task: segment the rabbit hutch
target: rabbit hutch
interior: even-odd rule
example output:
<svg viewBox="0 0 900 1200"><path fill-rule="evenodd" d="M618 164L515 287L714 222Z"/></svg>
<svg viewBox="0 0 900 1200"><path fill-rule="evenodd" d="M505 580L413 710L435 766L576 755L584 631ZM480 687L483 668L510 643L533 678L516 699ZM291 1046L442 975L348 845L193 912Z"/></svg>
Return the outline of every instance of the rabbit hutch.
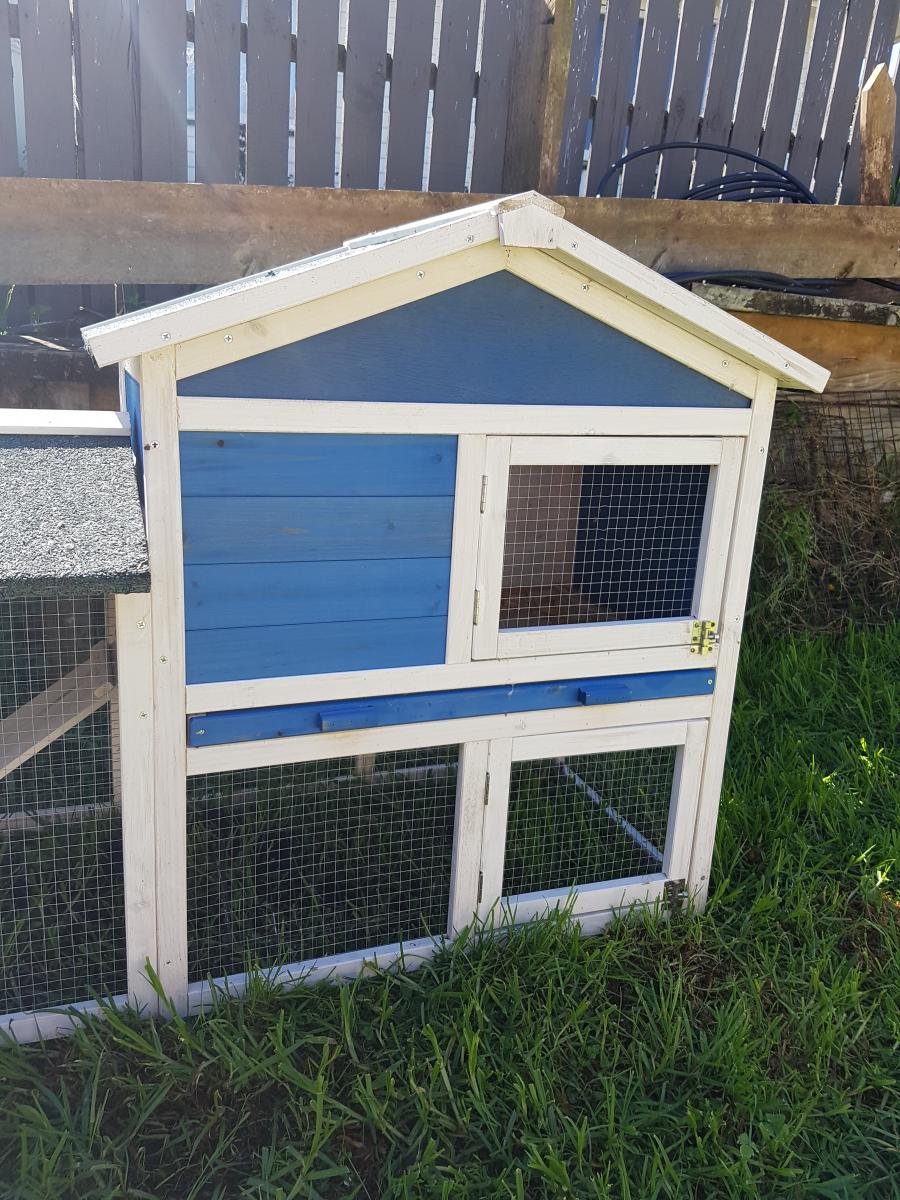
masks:
<svg viewBox="0 0 900 1200"><path fill-rule="evenodd" d="M119 705L119 730L132 729L140 761L122 760L124 835L127 995L153 1004L140 965L148 960L181 1011L202 1009L217 986L239 992L254 969L284 981L355 975L369 962L414 964L475 918L526 921L566 904L587 934L638 904L676 905L689 893L702 905L707 885L749 569L776 387L822 390L828 373L568 223L560 206L530 192L356 239L336 250L87 328L84 339L99 365L118 363L146 524L150 567L149 617L126 664L119 639L119 673L135 671L135 702L148 721Z"/></svg>

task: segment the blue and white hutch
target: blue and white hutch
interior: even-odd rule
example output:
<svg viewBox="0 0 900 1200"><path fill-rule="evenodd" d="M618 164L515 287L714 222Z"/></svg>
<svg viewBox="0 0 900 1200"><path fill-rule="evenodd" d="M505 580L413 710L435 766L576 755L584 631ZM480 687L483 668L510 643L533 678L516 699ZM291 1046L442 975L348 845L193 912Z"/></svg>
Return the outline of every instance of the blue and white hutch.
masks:
<svg viewBox="0 0 900 1200"><path fill-rule="evenodd" d="M248 967L287 963L283 975L353 974L368 960L416 959L474 918L505 910L520 921L567 902L587 933L632 904L706 895L748 575L776 387L822 390L827 372L568 223L559 206L531 192L361 238L337 250L91 327L84 336L98 364L119 362L143 491L150 555L154 710L152 846L141 848L155 872L155 941L146 948L168 990L186 1010L205 1003L211 977L239 988Z"/></svg>

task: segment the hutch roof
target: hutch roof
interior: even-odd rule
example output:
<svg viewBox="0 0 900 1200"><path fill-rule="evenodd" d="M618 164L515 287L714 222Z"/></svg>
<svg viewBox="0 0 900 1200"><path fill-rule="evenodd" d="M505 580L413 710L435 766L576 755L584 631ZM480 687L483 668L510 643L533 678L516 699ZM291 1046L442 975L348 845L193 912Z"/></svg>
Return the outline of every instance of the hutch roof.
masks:
<svg viewBox="0 0 900 1200"><path fill-rule="evenodd" d="M84 341L100 366L168 347L178 347L177 375L190 375L253 355L297 338L296 326L267 320L307 304L371 285L377 292L362 312L348 303L331 318L331 329L453 286L452 282L433 284L426 280L428 264L458 255L462 270L480 254L480 275L502 270L522 275L517 251L537 252L553 270L541 275L538 286L629 335L677 359L679 335L691 349L687 364L729 386L733 374L751 367L775 379L779 386L821 392L829 378L826 370L568 222L561 205L531 192L461 209L348 241L340 248L85 328ZM565 281L580 280L578 292L554 284L559 267L565 268ZM661 346L657 339L661 326L668 326L676 341Z"/></svg>

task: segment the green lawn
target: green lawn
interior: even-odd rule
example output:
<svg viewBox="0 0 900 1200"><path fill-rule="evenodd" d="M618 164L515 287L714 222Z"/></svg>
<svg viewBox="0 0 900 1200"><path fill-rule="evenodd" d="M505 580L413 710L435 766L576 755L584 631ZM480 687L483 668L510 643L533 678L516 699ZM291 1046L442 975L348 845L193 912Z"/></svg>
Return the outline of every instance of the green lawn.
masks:
<svg viewBox="0 0 900 1200"><path fill-rule="evenodd" d="M884 632L747 644L743 658L710 903L704 917L623 922L604 936L582 942L562 920L454 949L416 973L278 995L262 989L195 1022L157 1025L114 1016L50 1047L0 1050L0 1194L22 1200L220 1197L542 1198L547 1197L900 1197L900 909L896 895L900 832L900 625Z"/></svg>

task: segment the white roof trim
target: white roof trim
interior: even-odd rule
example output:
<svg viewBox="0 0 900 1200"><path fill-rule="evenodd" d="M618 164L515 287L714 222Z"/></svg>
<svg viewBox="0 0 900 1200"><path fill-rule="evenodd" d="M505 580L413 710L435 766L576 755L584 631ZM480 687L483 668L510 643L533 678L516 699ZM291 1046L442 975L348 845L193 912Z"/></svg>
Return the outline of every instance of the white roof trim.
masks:
<svg viewBox="0 0 900 1200"><path fill-rule="evenodd" d="M497 240L503 245L532 248L549 253L608 288L628 298L728 354L776 378L779 385L820 392L828 382L828 371L565 220L561 206L533 192L502 198L350 240L343 247L86 328L82 336L100 366L248 322L456 252Z"/></svg>
<svg viewBox="0 0 900 1200"><path fill-rule="evenodd" d="M127 412L107 411L22 409L0 408L0 435L66 435L128 437L130 433L130 419Z"/></svg>

